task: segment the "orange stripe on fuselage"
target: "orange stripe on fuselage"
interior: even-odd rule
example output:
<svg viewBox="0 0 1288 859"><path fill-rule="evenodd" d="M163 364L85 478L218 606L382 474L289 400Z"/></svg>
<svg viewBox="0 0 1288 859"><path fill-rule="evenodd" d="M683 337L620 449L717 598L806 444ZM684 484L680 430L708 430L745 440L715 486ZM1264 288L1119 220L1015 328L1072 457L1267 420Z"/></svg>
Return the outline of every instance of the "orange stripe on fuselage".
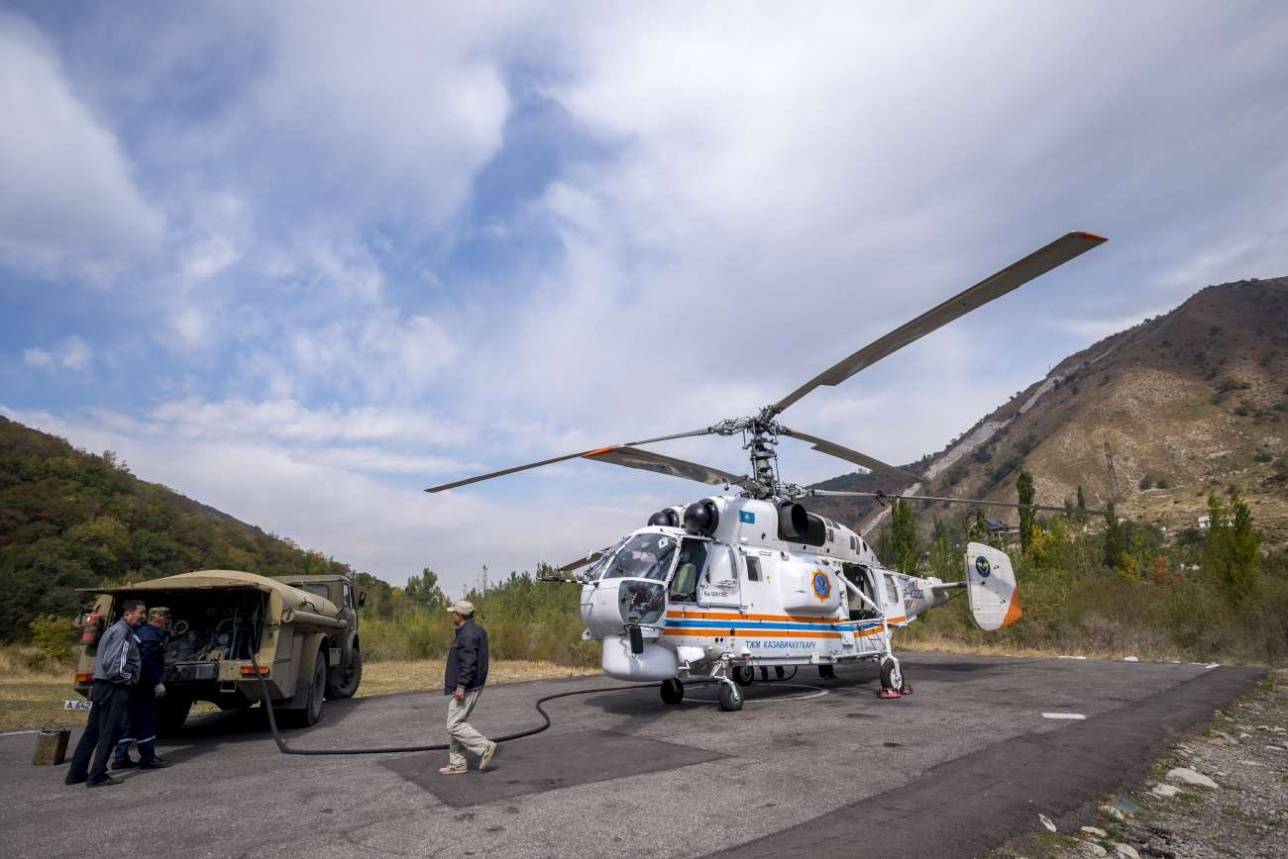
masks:
<svg viewBox="0 0 1288 859"><path fill-rule="evenodd" d="M824 631L770 630L765 631L739 630L734 630L727 632L720 630L665 628L661 631L666 635L689 637L714 637L735 638L744 637L767 638L826 638L837 639L841 638L841 633Z"/></svg>
<svg viewBox="0 0 1288 859"><path fill-rule="evenodd" d="M709 612L674 610L667 610L666 618L677 619L754 621L791 622L819 624L832 624L849 623L849 620L840 620L831 615L811 616L743 613L735 612Z"/></svg>
<svg viewBox="0 0 1288 859"><path fill-rule="evenodd" d="M897 617L886 618L886 623L902 623L907 621L907 616L897 616Z"/></svg>

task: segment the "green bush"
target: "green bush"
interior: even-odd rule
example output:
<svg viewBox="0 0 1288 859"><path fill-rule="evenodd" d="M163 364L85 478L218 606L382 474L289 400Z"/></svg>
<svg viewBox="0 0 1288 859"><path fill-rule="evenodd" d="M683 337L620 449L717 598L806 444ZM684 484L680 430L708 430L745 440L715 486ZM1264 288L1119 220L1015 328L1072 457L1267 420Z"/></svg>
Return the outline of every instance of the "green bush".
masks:
<svg viewBox="0 0 1288 859"><path fill-rule="evenodd" d="M43 653L56 660L65 661L70 659L76 634L76 628L72 619L53 615L43 615L30 621L29 625L32 635L33 644Z"/></svg>

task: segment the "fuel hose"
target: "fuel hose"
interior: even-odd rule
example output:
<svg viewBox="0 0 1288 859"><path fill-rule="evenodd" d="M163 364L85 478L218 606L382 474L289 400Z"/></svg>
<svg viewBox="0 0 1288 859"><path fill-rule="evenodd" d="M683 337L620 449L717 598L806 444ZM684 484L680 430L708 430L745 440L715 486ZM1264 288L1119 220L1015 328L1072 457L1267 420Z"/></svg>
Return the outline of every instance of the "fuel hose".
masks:
<svg viewBox="0 0 1288 859"><path fill-rule="evenodd" d="M267 715L271 732L280 753L295 755L360 755L389 754L447 750L450 744L442 743L425 745L344 749L299 749L290 747L280 735L265 679L259 668L253 653L250 661L258 678L262 705ZM596 693L624 691L634 689L658 688L658 684L632 684L564 692L545 696L536 701L535 707L543 721L541 725L515 733L489 738L498 744L538 734L551 727L552 722L544 706L547 702L563 698Z"/></svg>
<svg viewBox="0 0 1288 859"><path fill-rule="evenodd" d="M332 755L364 755L391 754L447 750L450 744L444 743L423 745L337 749L299 749L290 747L280 734L265 678L252 652L250 661L258 679L262 706L266 713L273 739L281 754L321 756ZM558 699L591 694L655 688L659 688L661 684L628 684L608 687L601 687L557 693L539 698L535 703L535 708L542 719L541 725L518 732L489 738L498 744L539 734L550 728L553 723L544 705ZM697 680L684 685L689 686L707 685L720 682L716 680ZM789 680L795 677L795 669L790 677L758 682L779 682L783 679Z"/></svg>

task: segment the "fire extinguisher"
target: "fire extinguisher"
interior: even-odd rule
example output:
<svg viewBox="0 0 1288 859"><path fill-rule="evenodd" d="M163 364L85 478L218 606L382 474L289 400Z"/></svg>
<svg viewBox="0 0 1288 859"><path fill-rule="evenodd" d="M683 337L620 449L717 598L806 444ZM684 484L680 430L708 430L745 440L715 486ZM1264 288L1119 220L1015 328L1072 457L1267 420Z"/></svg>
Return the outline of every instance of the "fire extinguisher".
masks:
<svg viewBox="0 0 1288 859"><path fill-rule="evenodd" d="M91 645L95 643L98 637L100 616L97 607L93 607L85 616L82 625L83 629L81 639L81 644Z"/></svg>

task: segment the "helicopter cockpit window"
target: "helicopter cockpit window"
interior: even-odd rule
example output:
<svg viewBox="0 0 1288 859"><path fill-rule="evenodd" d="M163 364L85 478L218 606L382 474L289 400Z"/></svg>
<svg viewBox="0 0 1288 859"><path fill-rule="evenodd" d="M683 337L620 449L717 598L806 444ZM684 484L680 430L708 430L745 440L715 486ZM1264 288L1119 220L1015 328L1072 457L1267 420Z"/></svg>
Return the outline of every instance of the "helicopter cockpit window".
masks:
<svg viewBox="0 0 1288 859"><path fill-rule="evenodd" d="M601 578L645 578L664 581L670 571L677 547L677 541L672 537L656 533L642 533L630 537L604 566Z"/></svg>
<svg viewBox="0 0 1288 859"><path fill-rule="evenodd" d="M707 543L699 540L684 539L681 546L676 572L671 582L669 592L673 600L695 602L699 576L705 565L708 548Z"/></svg>

